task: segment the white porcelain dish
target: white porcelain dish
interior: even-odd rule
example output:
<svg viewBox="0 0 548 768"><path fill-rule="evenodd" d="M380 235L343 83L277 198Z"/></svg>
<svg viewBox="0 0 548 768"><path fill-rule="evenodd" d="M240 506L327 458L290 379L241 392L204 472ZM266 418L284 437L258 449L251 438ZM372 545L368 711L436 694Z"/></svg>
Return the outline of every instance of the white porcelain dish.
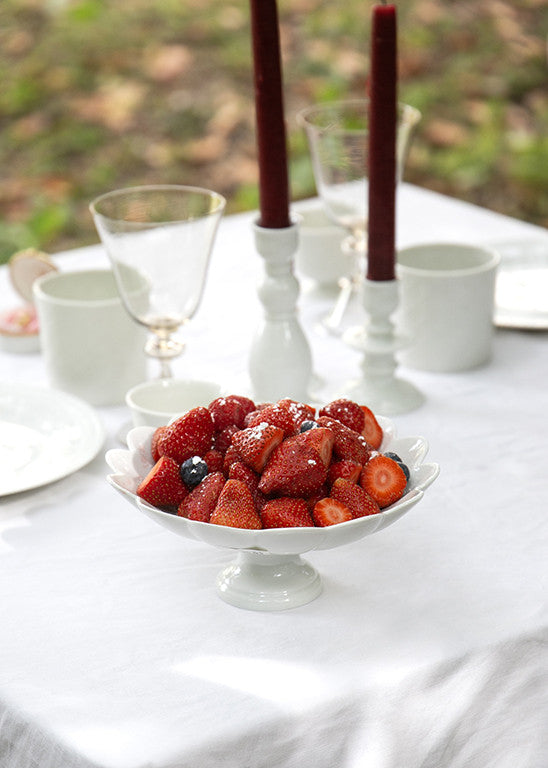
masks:
<svg viewBox="0 0 548 768"><path fill-rule="evenodd" d="M497 326L502 327L538 330L548 329L548 238L536 240L492 243L493 247L499 252L501 259L496 284L494 321Z"/></svg>
<svg viewBox="0 0 548 768"><path fill-rule="evenodd" d="M0 383L0 496L33 489L65 477L83 467L95 457L104 444L105 434L102 424L91 407L73 396L59 391L31 385Z"/></svg>
<svg viewBox="0 0 548 768"><path fill-rule="evenodd" d="M420 437L396 437L394 426L389 419L378 417L385 434L381 450L395 451L409 467L411 474L409 489L402 499L379 514L324 528L303 528L269 529L254 531L214 525L191 520L158 510L135 496L138 484L151 468L150 445L154 428L140 427L131 430L128 436L128 450L112 449L107 452L106 460L113 472L107 479L112 486L141 512L158 524L178 535L214 546L238 550L237 560L221 573L217 581L218 594L226 601L239 607L257 610L277 610L301 605L315 598L321 590L321 580L314 568L300 558L300 554L308 551L335 548L358 540L385 528L394 523L422 499L425 490L439 475L439 466L434 463L423 463L429 447L426 440Z"/></svg>
<svg viewBox="0 0 548 768"><path fill-rule="evenodd" d="M192 407L201 406L207 407L212 401L221 395L221 386L215 382L203 380L166 378L147 381L137 385L129 390L126 396L126 403L132 414L132 419L134 426L142 426L159 427L167 424L175 417Z"/></svg>

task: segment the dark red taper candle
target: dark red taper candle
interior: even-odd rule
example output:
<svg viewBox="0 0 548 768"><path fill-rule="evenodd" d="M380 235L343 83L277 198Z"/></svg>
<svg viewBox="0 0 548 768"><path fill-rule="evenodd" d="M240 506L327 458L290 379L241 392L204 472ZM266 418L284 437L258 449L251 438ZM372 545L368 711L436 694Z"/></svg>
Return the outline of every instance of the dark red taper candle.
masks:
<svg viewBox="0 0 548 768"><path fill-rule="evenodd" d="M370 106L369 121L369 146L368 150L369 164L368 230L367 279L379 281L395 279L395 220L396 164L397 96L397 30L395 5L374 5L371 34L371 55L369 89Z"/></svg>
<svg viewBox="0 0 548 768"><path fill-rule="evenodd" d="M250 0L251 14L252 47L253 51L257 139L259 171L260 216L259 225L266 228L281 228L289 226L289 190L286 135L283 102L281 58L280 50L278 16L276 0Z"/></svg>

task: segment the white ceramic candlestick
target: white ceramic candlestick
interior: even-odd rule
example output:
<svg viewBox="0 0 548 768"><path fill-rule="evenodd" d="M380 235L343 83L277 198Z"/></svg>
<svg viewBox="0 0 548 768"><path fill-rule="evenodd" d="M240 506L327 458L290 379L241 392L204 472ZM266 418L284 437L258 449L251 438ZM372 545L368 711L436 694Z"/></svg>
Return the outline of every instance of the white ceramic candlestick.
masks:
<svg viewBox="0 0 548 768"><path fill-rule="evenodd" d="M298 225L294 223L288 227L275 229L261 227L254 223L254 234L257 251L264 260L265 276L257 291L264 310L264 317L252 343L249 365L249 369L255 400L260 401L274 401L286 396L305 402L311 397L309 390L312 372L312 361L310 347L297 318L296 305L299 294L299 284L293 272L293 260L298 244Z"/></svg>
<svg viewBox="0 0 548 768"><path fill-rule="evenodd" d="M363 353L361 378L351 383L345 388L344 395L371 408L376 413L386 415L394 415L408 412L420 406L424 400L423 395L409 382L395 376L396 365L395 353L405 345L405 339L397 335L391 317L397 308L399 297L399 285L397 280L377 281L365 279L363 283L362 294L363 305L368 319L363 329L352 330L345 335L345 341L351 346Z"/></svg>

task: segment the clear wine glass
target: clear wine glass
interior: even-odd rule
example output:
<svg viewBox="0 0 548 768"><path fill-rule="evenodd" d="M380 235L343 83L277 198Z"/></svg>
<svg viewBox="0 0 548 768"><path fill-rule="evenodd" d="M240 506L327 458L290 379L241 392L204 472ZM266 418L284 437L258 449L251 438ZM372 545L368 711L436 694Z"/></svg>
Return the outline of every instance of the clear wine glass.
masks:
<svg viewBox="0 0 548 768"><path fill-rule="evenodd" d="M354 257L352 273L340 281L340 292L333 308L323 322L324 326L333 333L341 333L342 322L352 296L357 292L365 274L367 234L368 186L367 172L368 166L368 135L369 99L353 99L309 107L298 113L297 121L305 130L308 141L316 187L326 213L331 220L345 228L349 234L342 244L343 252ZM397 114L396 183L401 179L413 131L421 117L421 113L413 107L406 104L398 104Z"/></svg>
<svg viewBox="0 0 548 768"><path fill-rule="evenodd" d="M135 187L113 191L96 198L90 206L96 228L109 256L120 295L130 316L149 330L150 334L145 347L145 352L160 362L160 378L172 376L170 361L181 354L185 344L175 333L193 317L201 301L211 252L219 222L226 204L224 197L213 191L196 187L173 185Z"/></svg>

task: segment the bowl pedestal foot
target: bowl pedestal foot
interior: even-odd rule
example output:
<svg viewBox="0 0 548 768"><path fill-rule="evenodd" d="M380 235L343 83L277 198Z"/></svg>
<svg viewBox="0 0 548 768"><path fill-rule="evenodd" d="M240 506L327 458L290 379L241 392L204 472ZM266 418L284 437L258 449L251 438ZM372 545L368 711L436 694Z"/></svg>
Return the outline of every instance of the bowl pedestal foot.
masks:
<svg viewBox="0 0 548 768"><path fill-rule="evenodd" d="M217 578L217 591L222 600L234 606L250 610L265 611L276 611L289 609L311 602L321 593L322 585L318 572L298 555L278 555L258 550L243 550L238 552L234 561L221 571Z"/></svg>

